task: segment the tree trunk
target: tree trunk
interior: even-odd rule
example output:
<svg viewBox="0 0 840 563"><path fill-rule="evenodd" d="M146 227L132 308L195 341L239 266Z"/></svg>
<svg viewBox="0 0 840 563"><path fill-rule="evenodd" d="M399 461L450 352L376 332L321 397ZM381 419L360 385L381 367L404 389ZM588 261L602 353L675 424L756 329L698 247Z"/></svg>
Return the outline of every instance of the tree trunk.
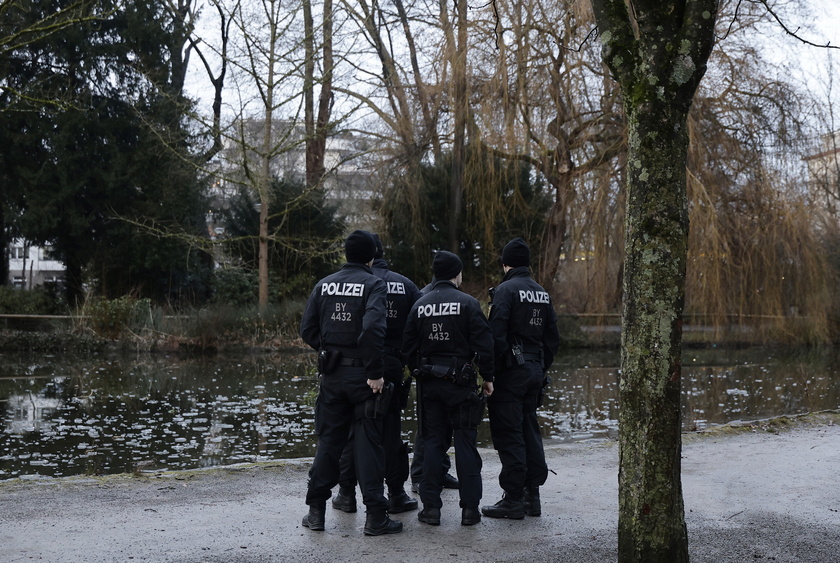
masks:
<svg viewBox="0 0 840 563"><path fill-rule="evenodd" d="M263 150L259 183L259 198L260 202L258 248L258 306L261 313L266 311L269 300L269 271L268 267L269 241L268 219L271 202L270 197L270 185L271 181L270 172L270 150L272 130L272 112L267 109L264 129ZM272 88L268 88L268 98L270 104L273 97Z"/></svg>
<svg viewBox="0 0 840 563"><path fill-rule="evenodd" d="M0 286L5 286L9 284L9 276L10 272L9 265L9 244L11 241L6 229L5 217L3 207L0 205L0 248L2 248L2 260L0 260Z"/></svg>
<svg viewBox="0 0 840 563"><path fill-rule="evenodd" d="M687 250L688 216L685 183L685 160L687 145L684 114L654 104L641 104L627 112L630 137L625 232L624 301L623 305L619 432L620 450L619 494L619 561L678 563L688 561L687 542L680 473L681 437L680 393L682 320Z"/></svg>
<svg viewBox="0 0 840 563"><path fill-rule="evenodd" d="M402 0L394 0L397 8L408 49L408 53L414 78L414 87L423 119L423 126L422 139L428 139L431 144L435 162L441 162L442 152L440 139L437 133L437 114L433 111L427 90L428 86L424 81L417 54L417 49L409 23L409 19Z"/></svg>
<svg viewBox="0 0 840 563"><path fill-rule="evenodd" d="M264 107L264 124L262 144L260 153L261 165L258 183L259 198L260 202L258 266L258 306L261 314L266 312L269 300L269 271L268 267L269 245L269 238L268 221L271 204L271 177L270 160L274 156L273 143L273 129L274 91L277 86L275 65L277 58L275 50L279 39L275 3L270 2L271 17L268 23L270 30L267 58L267 74L265 84Z"/></svg>
<svg viewBox="0 0 840 563"><path fill-rule="evenodd" d="M621 87L628 128L628 140L623 299L619 432L620 445L618 559L622 563L687 563L689 558L681 482L681 420L680 405L682 328L688 236L688 207L686 193L687 115L713 45L718 0L665 0L654 3L632 3L632 13L624 0L591 0L604 47L603 58Z"/></svg>
<svg viewBox="0 0 840 563"><path fill-rule="evenodd" d="M72 309L78 308L83 304L85 295L84 288L84 280L82 263L78 256L72 253L64 253L65 277L65 293L68 305Z"/></svg>
<svg viewBox="0 0 840 563"><path fill-rule="evenodd" d="M465 158L466 146L466 130L468 106L466 77L467 29L467 2L458 2L458 10L457 27L458 45L453 54L453 60L454 90L453 94L454 108L454 124L450 194L450 211L448 229L449 250L457 255L460 251L460 240L461 212L463 207Z"/></svg>
<svg viewBox="0 0 840 563"><path fill-rule="evenodd" d="M333 55L332 50L332 0L325 0L323 4L324 17L323 28L323 56L322 60L323 74L320 84L320 92L318 100L317 115L314 103L315 75L315 29L310 0L304 0L305 48L306 54L304 96L305 100L306 153L305 160L307 187L313 187L321 183L325 174L325 150L333 99L332 86Z"/></svg>
<svg viewBox="0 0 840 563"><path fill-rule="evenodd" d="M560 268L560 258L565 246L568 222L568 202L573 192L572 184L573 179L571 173L551 173L546 176L554 188L555 195L553 204L549 212L543 229L541 249L537 273L538 278L541 284L551 295L555 292L555 279Z"/></svg>
<svg viewBox="0 0 840 563"><path fill-rule="evenodd" d="M324 14L322 59L323 73L319 98L315 137L312 143L312 148L308 147L307 170L311 175L308 179L308 185L313 186L320 182L325 174L325 151L333 100L332 82L333 70L332 32L333 26L332 0L323 0L323 6Z"/></svg>

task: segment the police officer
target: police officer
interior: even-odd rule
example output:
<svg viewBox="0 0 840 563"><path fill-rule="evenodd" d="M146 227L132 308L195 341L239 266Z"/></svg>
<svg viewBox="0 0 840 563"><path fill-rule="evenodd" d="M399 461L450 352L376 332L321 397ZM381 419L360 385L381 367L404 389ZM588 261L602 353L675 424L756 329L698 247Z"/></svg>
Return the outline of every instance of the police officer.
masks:
<svg viewBox="0 0 840 563"><path fill-rule="evenodd" d="M401 414L410 389L411 378L404 378L404 366L400 351L401 341L409 311L420 295L420 291L414 283L406 277L390 270L388 263L384 258L384 248L378 235L374 233L376 251L372 267L372 273L387 283L386 316L387 326L385 339L384 374L385 380L392 383L398 392L393 399L383 421L382 437L385 454L385 480L388 490L389 513L400 513L416 509L419 503L405 492L404 485L408 478L408 456L407 445L402 441L401 426ZM341 457L341 474L338 493L332 500L333 507L346 512L356 512L354 458L351 438Z"/></svg>
<svg viewBox="0 0 840 563"><path fill-rule="evenodd" d="M306 499L310 511L303 518L302 525L312 530L324 530L326 502L339 479L339 459L352 429L354 437L355 468L367 511L364 535L394 534L402 531L402 523L389 519L383 485L385 465L381 434L383 417L391 394L383 376L383 358L386 327L386 283L373 275L370 268L375 252L375 241L369 232L356 230L345 241L346 264L337 272L319 281L308 299L301 323L300 334L304 341L319 352L320 387L315 409L315 430L318 437L316 452L310 474Z"/></svg>
<svg viewBox="0 0 840 563"><path fill-rule="evenodd" d="M403 339L403 352L406 363L418 377L418 398L421 403L420 426L424 441L424 462L420 492L423 508L418 515L419 521L432 525L440 525L443 458L446 454L447 436L447 420L454 429L456 469L460 485L461 524L467 526L477 524L482 519L478 507L482 495L481 460L476 445L477 427L483 415L485 397L493 394L493 337L478 300L458 290L462 280L462 262L455 254L440 250L434 257L433 266L436 281L429 292L417 301L410 312ZM483 394L478 394L473 362L477 365L483 380Z"/></svg>
<svg viewBox="0 0 840 563"><path fill-rule="evenodd" d="M493 334L496 357L496 390L488 402L491 435L494 447L498 452L502 466L498 481L504 492L503 498L494 505L482 507L482 513L487 517L521 519L526 515L537 516L541 514L539 487L545 483L548 471L536 412L547 380L546 374L559 347L559 336L556 317L549 294L530 277L530 250L522 238L515 238L504 247L501 259L505 275L493 294L489 320Z"/></svg>
<svg viewBox="0 0 840 563"><path fill-rule="evenodd" d="M423 450L423 437L418 426L415 436L412 461L410 468L410 473L412 484L412 492L419 493L420 480L422 480ZM451 461L448 454L444 456L442 465L443 477L443 487L450 489L459 489L459 481L449 471L451 467ZM436 280L433 276L431 282L425 286L420 290L420 294L424 295L430 291ZM448 432L447 451L451 445L451 438L452 432ZM416 406L418 413L417 419L420 420L419 412L420 404L418 400Z"/></svg>

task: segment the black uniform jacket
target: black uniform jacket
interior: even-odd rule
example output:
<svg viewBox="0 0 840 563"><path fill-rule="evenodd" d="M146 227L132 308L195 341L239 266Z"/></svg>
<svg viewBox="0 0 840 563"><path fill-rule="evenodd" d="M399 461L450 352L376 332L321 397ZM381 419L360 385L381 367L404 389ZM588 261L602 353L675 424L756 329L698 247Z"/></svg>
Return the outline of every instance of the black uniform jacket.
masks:
<svg viewBox="0 0 840 563"><path fill-rule="evenodd" d="M549 295L538 283L531 278L529 268L522 266L508 271L494 293L489 316L490 325L493 333L496 358L496 369L502 369L511 358L511 346L518 343L525 354L542 354L544 371L550 367L559 348L559 334L556 314Z"/></svg>
<svg viewBox="0 0 840 563"><path fill-rule="evenodd" d="M382 258L374 260L372 268L373 274L385 281L387 294L386 301L386 314L387 328L385 340L386 352L400 358L400 349L404 330L410 309L420 296L420 291L414 283L406 277L388 269L388 263Z"/></svg>
<svg viewBox="0 0 840 563"><path fill-rule="evenodd" d="M494 368L493 353L493 338L486 318L477 299L461 291L449 280L435 282L431 289L418 300L411 309L403 338L402 348L405 362L412 370L419 366L421 358L448 358L455 357L465 361L474 360L480 374L485 381L493 381Z"/></svg>
<svg viewBox="0 0 840 563"><path fill-rule="evenodd" d="M347 263L337 272L319 281L310 295L301 321L300 335L307 344L317 350L323 348L340 351L344 357L361 359L371 379L379 379L383 373L383 358L386 327L386 282L373 275L371 269L363 264Z"/></svg>

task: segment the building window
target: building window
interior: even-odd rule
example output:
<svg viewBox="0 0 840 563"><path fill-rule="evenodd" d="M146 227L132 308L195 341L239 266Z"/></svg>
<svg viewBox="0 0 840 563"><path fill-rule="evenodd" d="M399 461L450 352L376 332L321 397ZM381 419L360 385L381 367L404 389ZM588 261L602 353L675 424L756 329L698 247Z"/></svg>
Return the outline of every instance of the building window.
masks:
<svg viewBox="0 0 840 563"><path fill-rule="evenodd" d="M45 246L40 248L41 260L51 260L55 261L59 260L59 259L55 250L53 246Z"/></svg>
<svg viewBox="0 0 840 563"><path fill-rule="evenodd" d="M24 259L25 255L25 248L22 246L14 246L10 248L10 259Z"/></svg>

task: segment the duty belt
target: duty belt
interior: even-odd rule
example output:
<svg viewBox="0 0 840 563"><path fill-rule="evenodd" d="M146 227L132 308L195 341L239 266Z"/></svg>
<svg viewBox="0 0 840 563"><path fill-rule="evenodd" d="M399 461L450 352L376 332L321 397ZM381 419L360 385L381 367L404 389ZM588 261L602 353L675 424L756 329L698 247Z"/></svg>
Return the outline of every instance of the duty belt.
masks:
<svg viewBox="0 0 840 563"><path fill-rule="evenodd" d="M348 367L360 367L364 366L363 360L358 358L350 358L342 356L338 361L338 365Z"/></svg>
<svg viewBox="0 0 840 563"><path fill-rule="evenodd" d="M434 356L432 357L421 357L421 363L423 364L450 365L454 367L459 367L469 362L466 358L461 358L452 356L448 357L442 357Z"/></svg>

